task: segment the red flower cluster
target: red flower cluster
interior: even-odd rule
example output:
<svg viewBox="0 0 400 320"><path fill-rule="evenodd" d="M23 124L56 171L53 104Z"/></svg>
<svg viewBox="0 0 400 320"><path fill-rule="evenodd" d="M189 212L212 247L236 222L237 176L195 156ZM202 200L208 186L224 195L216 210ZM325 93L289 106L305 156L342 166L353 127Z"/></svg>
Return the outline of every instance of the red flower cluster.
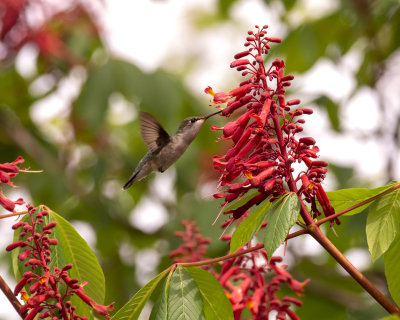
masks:
<svg viewBox="0 0 400 320"><path fill-rule="evenodd" d="M174 259L175 263L190 262L199 261L204 259L207 249L208 245L211 241L211 239L203 237L199 232L200 231L195 222L190 220L182 220L181 223L185 227L185 231L176 231L174 236L181 238L183 243L175 250L170 252L169 256Z"/></svg>
<svg viewBox="0 0 400 320"><path fill-rule="evenodd" d="M10 163L6 163L0 164L0 184L4 183L14 187L16 186L11 182L11 178L15 177L20 171L17 165L24 162L24 160L22 157L18 157L16 160ZM5 197L0 187L0 205L5 209L13 213L15 205L20 205L24 203L23 199L19 199L15 201L13 201Z"/></svg>
<svg viewBox="0 0 400 320"><path fill-rule="evenodd" d="M23 315L25 320L33 320L38 314L40 319L50 318L67 320L71 319L76 320L87 320L86 317L75 314L75 308L69 300L72 295L76 295L89 305L97 312L105 317L110 318L108 311L113 310L113 305L104 306L97 303L83 292L83 284L79 284L77 279L70 278L67 271L72 268L72 264L68 264L60 269L57 267L50 268L51 260L51 253L50 246L58 245L57 239L51 238L52 229L56 227L57 222L44 223L48 213L45 209L36 213L36 209L32 205L27 205L28 213L28 222L20 221L13 225L13 230L22 229L20 236L21 239L7 246L6 250L9 251L19 248L25 248L18 256L19 261L26 261L24 265L32 270L24 273L23 278L19 281L14 290L15 295L21 294L21 298L25 301L20 310L20 314ZM28 293L21 290L29 284Z"/></svg>
<svg viewBox="0 0 400 320"><path fill-rule="evenodd" d="M54 8L50 8L48 3L38 0L34 1L22 0L2 0L0 3L0 42L3 46L5 50L5 54L4 59L13 57L18 50L24 45L29 42L34 43L38 48L44 58L53 57L65 60L71 64L78 63L77 58L64 42L63 36L64 28L65 30L78 21L82 24L88 22L85 32L90 31L91 35L97 36L98 32L90 17L83 6L78 4L71 10L70 8L57 14L52 17L48 14L53 14ZM32 27L32 23L28 20L29 16L29 12L32 8L34 2L35 10L41 12L44 18L56 21L56 26L49 21L47 21L42 25Z"/></svg>
<svg viewBox="0 0 400 320"><path fill-rule="evenodd" d="M215 169L221 173L220 184L220 192L214 194L214 198L225 198L224 205L242 196L251 189L256 189L260 192L242 206L224 214L232 214L231 220L241 218L249 208L260 203L269 197L275 198L281 196L290 191L302 195L305 201L311 203L311 210L315 218L320 214L317 207L315 198L317 198L326 216L332 215L334 211L321 185L327 171L327 162L313 159L318 158L319 149L315 144L315 140L311 137L296 138L296 134L303 131L303 125L305 121L301 116L312 114L314 110L307 108L292 109L293 106L300 104L300 100L296 99L288 101L285 100L286 87L290 86L293 75L284 75L285 61L276 59L269 68L264 67L263 55L268 53L271 41L278 43L282 40L278 38L266 37L268 25L261 28L256 26L257 32L249 31L244 45L248 49L235 55L235 60L230 64L231 68L235 68L248 78L228 93L216 93L209 87L204 91L214 96L213 103L217 105L227 103L221 114L228 117L239 108L245 111L236 120L228 123L223 128L213 127L212 130L222 130L222 139L232 140L233 144L229 151L223 156L215 156L213 162ZM306 168L293 178L294 169L292 166L295 162L304 163Z"/></svg>
<svg viewBox="0 0 400 320"><path fill-rule="evenodd" d="M308 282L308 280L302 283L296 280L285 270L286 266L282 265L278 267L277 263L282 261L281 257L272 257L268 264L265 250L261 250L256 252L251 252L247 255L243 255L235 259L226 260L222 265L222 270L218 278L232 304L235 320L241 319L242 312L247 308L252 314L254 320L259 319L268 319L271 312L277 312L276 319L284 320L287 319L297 320L300 318L289 308L291 304L301 307L302 303L299 299L288 296L285 296L281 299L276 295L282 284L286 284L300 297L304 287ZM267 273L273 273L272 278L267 282L264 276ZM260 259L266 259L261 264Z"/></svg>
<svg viewBox="0 0 400 320"><path fill-rule="evenodd" d="M300 319L293 311L289 309L290 305L302 306L302 302L296 298L286 296L281 299L276 295L282 284L287 284L292 291L301 296L304 286L308 283L308 279L302 283L296 280L285 270L286 266L276 264L282 261L282 257L273 257L267 263L267 255L264 249L260 249L238 257L225 260L222 263L220 273L214 269L210 271L219 281L224 289L227 296L232 305L235 320L240 320L245 309L249 309L253 316L251 320L268 319L270 313L276 310L277 314L276 318L282 320L288 319L295 320ZM203 260L210 239L204 239L193 221L183 219L182 224L186 227L186 232L176 232L176 236L182 239L184 243L176 250L170 253L171 258L179 256L179 259L174 259L175 263L184 262L197 262ZM230 241L232 235L225 235L222 240ZM266 281L265 274L273 274L269 281ZM210 264L204 267L210 268Z"/></svg>

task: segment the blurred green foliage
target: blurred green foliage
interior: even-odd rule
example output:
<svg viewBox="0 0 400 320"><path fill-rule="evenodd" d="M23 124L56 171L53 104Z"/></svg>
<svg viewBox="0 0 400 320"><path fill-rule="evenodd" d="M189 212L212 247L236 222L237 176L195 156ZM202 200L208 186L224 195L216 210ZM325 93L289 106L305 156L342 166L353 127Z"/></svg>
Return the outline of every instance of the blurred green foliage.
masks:
<svg viewBox="0 0 400 320"><path fill-rule="evenodd" d="M150 187L155 180L154 175L136 184L129 191L121 192L121 187L146 151L145 145L141 140L136 116L139 110L149 111L157 117L169 133L173 133L181 120L187 116L205 114L210 110L185 88L182 76L160 69L153 72L146 72L129 62L117 59L108 54L104 47L97 26L83 8L77 7L70 11L81 14L60 16L49 21L44 29L65 44L63 55L39 46L35 76L23 77L16 67L15 58L22 46L6 47L8 54L0 63L0 163L13 161L19 155L26 159L24 166L33 170L45 170L40 174L20 174L14 182L28 193L34 205L45 204L70 221L81 221L89 224L95 235L94 249L106 276L106 303L114 302L117 310L142 286L143 275L137 273L138 252L151 248L160 254L159 270L172 263L167 254L179 244L172 234L181 228L179 220L188 218L197 221L204 235L213 239L209 254L214 257L228 252L228 246L217 239L222 231L211 225L218 212L218 202L201 198L199 190L214 191L206 186L217 184L217 175L212 173L211 156L222 152L223 145L214 143L216 135L205 128L176 166L176 179L169 193L176 194L176 201L164 200ZM396 1L340 0L332 13L316 18L305 19L300 25L294 25L290 16L303 2L294 0L265 0L264 5L269 8L278 3L284 7L278 18L288 31L282 44L273 48L270 55L274 57L285 58L288 73L300 74L309 70L322 57L336 63L357 43L363 44L360 66L356 74L356 86L354 93L365 85L377 91L376 85L383 73L389 68L388 59L400 49L400 4ZM309 256L301 254L301 250L291 249L291 240L287 251L295 258L289 268L297 279L311 278L311 282L307 287L303 306L296 311L302 319L375 319L385 316L385 311L370 299L352 279L342 274L334 261L324 253ZM48 123L35 120L33 116L36 104L58 91L64 78L83 68L85 74L79 95L70 102L64 101L67 106L58 118ZM359 215L342 218L342 225L334 228L337 236L328 228L327 234L343 253L355 247L366 251L365 226L365 215ZM130 222L131 212L145 196L167 208L168 218L163 227L152 233L147 233ZM342 132L340 112L344 105L321 94L313 100L327 113L333 130L338 133ZM338 188L364 186L370 182L352 180L353 169L332 164L331 170L336 177ZM382 259L364 270L366 275L386 293ZM213 26L231 20L231 9L237 1L219 0ZM33 94L31 88L34 81L45 75L50 76L55 85L43 94ZM127 105L115 115L112 100L115 95ZM9 255L1 255L2 263L6 263ZM211 119L214 125L220 120ZM3 37L3 46L8 45ZM388 180L393 177L387 172Z"/></svg>

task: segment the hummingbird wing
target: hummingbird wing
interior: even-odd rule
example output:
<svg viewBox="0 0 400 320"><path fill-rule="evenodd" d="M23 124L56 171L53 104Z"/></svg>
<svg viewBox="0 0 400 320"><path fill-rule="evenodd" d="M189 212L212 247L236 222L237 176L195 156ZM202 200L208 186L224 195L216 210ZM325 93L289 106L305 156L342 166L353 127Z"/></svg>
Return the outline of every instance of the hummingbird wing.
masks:
<svg viewBox="0 0 400 320"><path fill-rule="evenodd" d="M168 133L164 130L160 123L150 114L146 112L141 112L139 118L141 130L141 134L143 139L147 145L150 151L153 152L160 147L166 145L170 141L170 137Z"/></svg>

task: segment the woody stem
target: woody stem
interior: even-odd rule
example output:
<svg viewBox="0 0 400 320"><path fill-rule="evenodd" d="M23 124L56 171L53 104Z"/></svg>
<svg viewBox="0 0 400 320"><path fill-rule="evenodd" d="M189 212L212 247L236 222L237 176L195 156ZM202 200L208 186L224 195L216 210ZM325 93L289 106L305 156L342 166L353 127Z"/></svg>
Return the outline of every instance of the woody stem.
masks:
<svg viewBox="0 0 400 320"><path fill-rule="evenodd" d="M353 266L349 260L341 253L325 235L318 226L314 227L308 228L309 233L342 267L384 308L390 313L400 315L400 310L393 304L361 273L357 268Z"/></svg>
<svg viewBox="0 0 400 320"><path fill-rule="evenodd" d="M3 292L4 294L10 302L19 315L23 316L20 313L21 304L20 303L11 290L3 278L0 275L0 288Z"/></svg>

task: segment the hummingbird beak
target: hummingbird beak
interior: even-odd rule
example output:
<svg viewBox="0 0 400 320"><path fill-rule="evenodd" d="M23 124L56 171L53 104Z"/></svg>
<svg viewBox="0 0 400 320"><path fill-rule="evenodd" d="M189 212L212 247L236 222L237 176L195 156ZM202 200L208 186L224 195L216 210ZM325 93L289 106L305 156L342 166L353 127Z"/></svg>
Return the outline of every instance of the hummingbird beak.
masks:
<svg viewBox="0 0 400 320"><path fill-rule="evenodd" d="M218 110L220 111L217 111L213 113L209 114L205 116L204 117L205 121L206 120L211 117L222 112L222 110Z"/></svg>

